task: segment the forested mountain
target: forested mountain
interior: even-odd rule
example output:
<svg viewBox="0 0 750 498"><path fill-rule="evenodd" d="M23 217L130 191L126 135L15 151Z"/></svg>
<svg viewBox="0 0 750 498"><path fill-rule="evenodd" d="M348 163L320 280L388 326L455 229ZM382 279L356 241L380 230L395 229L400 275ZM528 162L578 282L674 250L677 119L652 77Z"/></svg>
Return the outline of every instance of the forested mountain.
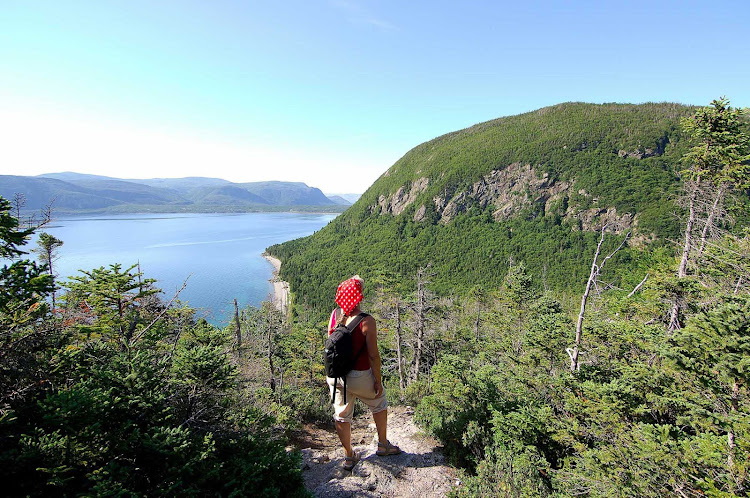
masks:
<svg viewBox="0 0 750 498"><path fill-rule="evenodd" d="M282 259L282 277L291 283L297 322L304 324L316 316L323 322L332 307L337 283L357 272L366 280L364 309L376 317L384 383L389 392L416 407L415 420L443 444L453 463L464 472L453 496L590 496L748 496L750 490L750 241L748 191L750 184L750 139L746 117L722 98L701 109L671 104L619 105L564 104L473 126L417 146L395 164L352 207L314 235L268 248Z"/></svg>
<svg viewBox="0 0 750 498"><path fill-rule="evenodd" d="M67 172L41 175L36 177L5 175L0 176L0 196L14 200L22 193L25 210L39 210L50 204L57 214L80 213L156 212L184 212L221 211L232 212L289 209L310 209L337 212L342 209L338 204L326 197L320 190L298 182L260 182L237 184L220 179L195 177L172 179L163 178L140 180L131 180Z"/></svg>
<svg viewBox="0 0 750 498"><path fill-rule="evenodd" d="M520 115L497 119L436 138L409 151L386 172L362 195L358 202L321 231L305 239L288 242L268 249L285 261L281 272L299 298L316 307L328 306L332 290L343 274L412 276L418 267L432 263L434 289L440 294L463 293L475 286L499 287L511 261L523 261L535 278L536 287L581 290L590 266L588 256L596 246L602 226L607 225L609 233L620 237L630 231L629 248L617 256L625 263L617 283L636 285L639 275L634 269L647 264L653 250L679 237L681 208L675 203L679 181L680 159L686 148L678 120L693 113L694 108L670 103L641 105L566 103ZM737 222L745 223L748 215L737 212ZM649 251L632 250L649 246Z"/></svg>
<svg viewBox="0 0 750 498"><path fill-rule="evenodd" d="M408 402L419 425L439 441L459 476L451 496L609 497L614 496L748 496L750 489L750 238L747 198L750 184L750 137L744 115L720 98L706 107L567 104L483 124L433 140L410 151L375 183L359 202L314 236L269 248L283 259L282 272L292 284L292 309L284 315L270 303L237 311L232 324L219 331L174 297L167 302L134 262L87 270L60 286L53 269L56 250L65 242L40 232L33 262L27 244L42 227L18 218L9 201L0 198L0 449L0 474L7 496L75 495L194 496L214 495L305 496L298 452L287 450L286 431L305 423L328 421L330 432L331 405L321 360L336 283L356 271L366 278L364 309L376 319L382 379L390 403ZM362 466L353 473L365 492L381 490ZM388 472L409 474L409 469L389 464Z"/></svg>

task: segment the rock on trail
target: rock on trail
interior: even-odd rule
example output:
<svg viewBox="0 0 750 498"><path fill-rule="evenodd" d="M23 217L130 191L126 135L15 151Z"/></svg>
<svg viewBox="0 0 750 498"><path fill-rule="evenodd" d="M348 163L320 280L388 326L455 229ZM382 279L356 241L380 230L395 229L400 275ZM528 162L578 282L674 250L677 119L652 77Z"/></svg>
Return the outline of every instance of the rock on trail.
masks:
<svg viewBox="0 0 750 498"><path fill-rule="evenodd" d="M343 451L333 428L323 429L312 426L307 426L298 441L303 457L303 474L306 486L317 497L337 498L350 497L444 497L456 483L455 471L444 463L444 457L435 441L421 434L412 420L413 410L407 407L389 407L388 424L388 439L402 449L402 454L383 457L376 456L377 436L370 412L355 418L352 427L352 440L354 449L363 457L351 473L341 469Z"/></svg>

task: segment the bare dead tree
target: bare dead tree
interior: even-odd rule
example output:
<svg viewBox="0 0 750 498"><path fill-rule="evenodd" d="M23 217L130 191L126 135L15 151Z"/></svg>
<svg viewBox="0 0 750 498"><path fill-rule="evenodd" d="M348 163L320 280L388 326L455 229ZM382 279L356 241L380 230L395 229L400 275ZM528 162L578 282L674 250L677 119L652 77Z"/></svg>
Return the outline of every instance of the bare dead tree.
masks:
<svg viewBox="0 0 750 498"><path fill-rule="evenodd" d="M264 325L265 325L266 350L270 376L269 385L272 391L276 392L276 382L274 374L274 362L275 342L274 338L276 331L275 322L272 309L269 309Z"/></svg>
<svg viewBox="0 0 750 498"><path fill-rule="evenodd" d="M428 314L434 307L431 303L431 297L427 287L430 282L430 278L435 275L431 271L431 263L424 267L417 269L417 287L415 304L413 305L414 315L414 341L413 354L410 371L410 383L418 381L421 366L421 362L425 344L425 335L427 327L428 318Z"/></svg>
<svg viewBox="0 0 750 498"><path fill-rule="evenodd" d="M708 214L701 236L700 243L697 254L697 258L700 258L706 246L706 241L710 231L715 229L714 225L716 218L722 214L723 200L728 186L727 182L722 182L718 188L712 204L708 212Z"/></svg>
<svg viewBox="0 0 750 498"><path fill-rule="evenodd" d="M168 303L164 307L160 313L144 328L135 335L129 342L129 346L131 346L137 342L142 337L148 332L152 326L160 320L163 315L167 312L174 301L178 298L180 293L186 288L188 280L192 274L186 278L181 286L175 293Z"/></svg>
<svg viewBox="0 0 750 498"><path fill-rule="evenodd" d="M397 295L394 302L395 325L394 328L394 335L397 359L397 366L399 381L400 396L403 400L406 383L403 365L403 340L402 321L401 304L400 299Z"/></svg>
<svg viewBox="0 0 750 498"><path fill-rule="evenodd" d="M581 301L581 305L576 326L576 330L575 343L573 348L567 348L566 350L571 360L571 372L575 373L580 367L579 360L580 348L582 337L583 322L585 314L587 303L591 290L596 286L602 270L611 257L613 257L624 245L631 232L627 233L618 247L609 254L600 262L599 259L600 252L605 238L605 232L608 225L604 225L601 232L601 236L593 258L590 274Z"/></svg>
<svg viewBox="0 0 750 498"><path fill-rule="evenodd" d="M628 294L627 298L631 297L644 285L647 280L649 276L648 272L641 282Z"/></svg>
<svg viewBox="0 0 750 498"><path fill-rule="evenodd" d="M15 192L13 198L12 202L13 208L16 212L16 218L21 225L21 211L26 204L27 200L25 194L19 192Z"/></svg>
<svg viewBox="0 0 750 498"><path fill-rule="evenodd" d="M699 200L698 198L700 193L706 186L702 184L700 174L695 180L686 180L684 188L686 192L686 200L688 211L688 216L685 229L681 258L678 268L678 279L684 279L687 275L688 262L690 258L690 255L694 248L694 227L696 222ZM679 317L681 307L679 298L675 297L669 316L668 333L672 333L676 330L680 328Z"/></svg>
<svg viewBox="0 0 750 498"><path fill-rule="evenodd" d="M701 180L699 175L696 181L690 180L686 182L686 188L688 195L687 201L688 205L688 217L685 230L685 236L681 258L678 270L678 278L684 278L687 274L687 266L693 242L693 229L696 219L696 206Z"/></svg>
<svg viewBox="0 0 750 498"><path fill-rule="evenodd" d="M485 303L486 297L486 293L484 289L480 286L476 286L471 290L471 295L475 300L476 310L475 308L476 313L473 324L474 330L474 336L477 341L480 339L480 334L481 316Z"/></svg>
<svg viewBox="0 0 750 498"><path fill-rule="evenodd" d="M386 366L390 370L394 368L393 363L398 374L401 399L403 399L406 383L406 377L404 361L404 345L405 341L404 318L404 313L406 305L398 294L390 284L390 279L377 285L377 298L375 302L377 308L380 316L385 322L384 327L386 329L392 327L394 341L393 346L396 356L395 362L389 359L384 358L384 369Z"/></svg>
<svg viewBox="0 0 750 498"><path fill-rule="evenodd" d="M234 298L234 316L236 331L236 346L239 356L239 351L242 345L241 328L241 324L239 316L239 312L238 303L236 298Z"/></svg>

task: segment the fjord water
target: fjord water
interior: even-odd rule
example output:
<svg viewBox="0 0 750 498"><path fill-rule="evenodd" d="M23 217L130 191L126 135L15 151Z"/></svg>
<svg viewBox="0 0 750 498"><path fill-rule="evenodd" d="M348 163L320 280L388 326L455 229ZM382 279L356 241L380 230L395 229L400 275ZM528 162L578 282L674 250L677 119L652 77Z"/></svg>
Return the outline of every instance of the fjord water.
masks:
<svg viewBox="0 0 750 498"><path fill-rule="evenodd" d="M178 299L199 310L198 315L217 325L229 323L235 297L240 306L250 305L257 306L271 295L272 265L261 256L265 248L273 244L312 234L334 218L331 214L259 213L241 214L154 214L81 217L56 220L42 230L64 241L54 268L61 282L83 270L119 263L125 268L139 262L145 277L158 279L156 286L163 291L165 300L169 300L188 278L187 285Z"/></svg>

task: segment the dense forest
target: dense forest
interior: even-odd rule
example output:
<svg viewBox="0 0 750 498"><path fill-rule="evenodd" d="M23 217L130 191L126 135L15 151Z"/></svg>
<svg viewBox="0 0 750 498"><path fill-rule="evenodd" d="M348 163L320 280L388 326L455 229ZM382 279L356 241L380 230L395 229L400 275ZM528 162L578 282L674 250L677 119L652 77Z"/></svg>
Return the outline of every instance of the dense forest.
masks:
<svg viewBox="0 0 750 498"><path fill-rule="evenodd" d="M694 108L673 104L595 104L568 103L485 123L437 138L412 149L377 180L352 207L315 235L268 248L283 261L282 274L300 300L315 309L325 308L342 274L393 275L410 291L414 290L413 279L402 279L430 263L435 274L432 284L437 294L467 293L475 284L487 289L498 288L507 272L511 260L522 261L535 277L535 288L581 292L590 266L583 254L593 253L603 224L620 235L632 231L627 247L616 256L622 260L615 283L624 287L637 285L648 267L659 261L662 246L671 257L675 241L681 237L680 174L683 156L688 148L680 120L694 112ZM727 198L726 207L741 227L749 222L746 199ZM530 178L504 178L492 173L510 170L516 165L530 165ZM502 216L502 209L512 209L511 216ZM501 191L512 191L505 199ZM483 199L481 189L490 191ZM609 237L604 245L615 242Z"/></svg>
<svg viewBox="0 0 750 498"><path fill-rule="evenodd" d="M368 307L374 311L383 335L384 377L389 388L417 407L416 416L424 428L442 442L455 464L466 472L457 496L747 496L749 408L747 387L750 352L750 232L748 228L748 121L722 98L701 109L664 104L638 106L569 104L484 124L422 144L403 157L353 207L314 236L268 248L283 260L282 275L291 282L298 313L315 316L329 310L336 280L358 271L369 281ZM448 221L440 198L471 198L483 178L503 165L530 163L538 175L569 184L565 198L536 200L530 192L512 217L497 216L498 206L477 196ZM607 215L613 207L639 221L626 224ZM583 216L593 204L601 222L583 226Z"/></svg>
<svg viewBox="0 0 750 498"><path fill-rule="evenodd" d="M223 330L210 326L174 296L164 296L137 267L118 264L83 272L60 290L54 272L55 251L63 242L43 233L44 221L23 220L9 202L0 198L0 288L0 473L8 496L126 495L141 496L213 495L304 496L299 454L287 446L290 431L304 422L330 422L331 413L320 354L336 283L358 271L366 279L366 309L377 318L384 379L391 402L413 404L418 423L441 442L461 477L455 496L747 496L750 441L750 232L747 221L750 146L743 114L722 98L701 109L665 104L639 106L568 104L483 124L418 146L397 163L355 205L314 236L268 248L283 260L282 274L292 284L293 311L285 317L269 303L237 311L233 322ZM485 195L514 163L513 199ZM33 232L40 232L38 248L26 247Z"/></svg>

